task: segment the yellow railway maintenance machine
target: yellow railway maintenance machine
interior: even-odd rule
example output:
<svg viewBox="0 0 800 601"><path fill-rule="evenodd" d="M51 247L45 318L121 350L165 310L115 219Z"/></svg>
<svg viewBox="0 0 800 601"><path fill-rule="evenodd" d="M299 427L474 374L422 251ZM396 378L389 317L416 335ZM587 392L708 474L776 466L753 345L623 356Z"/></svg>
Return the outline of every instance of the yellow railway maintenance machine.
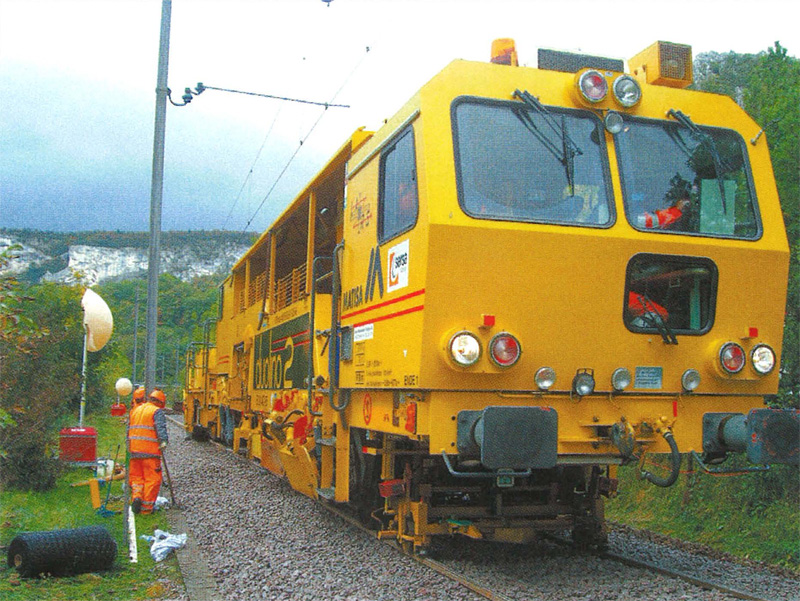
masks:
<svg viewBox="0 0 800 601"><path fill-rule="evenodd" d="M653 453L665 455L661 470L641 468L643 477L663 487L676 481L683 452L709 464L722 461L729 452L746 452L752 463L798 462L798 412L764 409L764 397L777 391L789 252L767 145L758 125L728 97L685 89L692 81L691 49L661 41L630 60L627 73L621 60L540 50L538 68L518 67L512 40L495 42L492 63L453 61L375 133L358 130L236 265L222 285L215 348L207 340L193 350L192 366L202 365L186 409L186 430L206 431L285 477L301 494L352 505L373 527L413 548L428 544L432 535L458 533L486 539L526 542L541 532L570 529L579 544L604 544L603 498L616 492L616 466Z"/></svg>

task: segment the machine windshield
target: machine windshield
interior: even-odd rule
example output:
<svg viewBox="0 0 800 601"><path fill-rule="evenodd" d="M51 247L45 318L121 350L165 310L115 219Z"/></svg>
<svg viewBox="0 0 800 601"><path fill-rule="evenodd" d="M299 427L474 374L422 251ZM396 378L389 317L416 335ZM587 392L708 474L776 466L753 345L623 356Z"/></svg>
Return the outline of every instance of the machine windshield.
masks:
<svg viewBox="0 0 800 601"><path fill-rule="evenodd" d="M593 115L584 111L536 108L524 102L506 102L461 98L454 103L453 114L456 166L460 204L466 213L475 218L606 227L613 223L613 212L602 123Z"/></svg>
<svg viewBox="0 0 800 601"><path fill-rule="evenodd" d="M718 237L753 239L760 237L760 228L745 150L739 133L729 130L697 126L679 111L670 111L676 121L656 121L625 117L624 129L614 137L619 164L626 215L632 226L639 230L675 232Z"/></svg>

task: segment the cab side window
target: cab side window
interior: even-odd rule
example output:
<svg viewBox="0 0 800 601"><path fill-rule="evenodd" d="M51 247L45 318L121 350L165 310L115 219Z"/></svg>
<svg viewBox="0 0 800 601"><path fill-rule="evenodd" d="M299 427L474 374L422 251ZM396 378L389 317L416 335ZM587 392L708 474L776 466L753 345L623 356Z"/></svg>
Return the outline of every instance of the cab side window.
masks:
<svg viewBox="0 0 800 601"><path fill-rule="evenodd" d="M409 128L382 153L380 167L379 200L379 242L384 242L412 228L416 223L418 211L418 199L413 129Z"/></svg>

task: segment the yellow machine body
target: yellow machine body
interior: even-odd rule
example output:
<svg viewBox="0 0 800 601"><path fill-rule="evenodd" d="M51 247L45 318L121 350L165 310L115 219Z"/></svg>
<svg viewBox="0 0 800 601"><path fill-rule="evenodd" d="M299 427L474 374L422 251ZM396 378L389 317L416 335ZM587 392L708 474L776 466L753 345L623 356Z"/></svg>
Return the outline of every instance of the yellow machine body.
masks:
<svg viewBox="0 0 800 601"><path fill-rule="evenodd" d="M382 515L381 531L415 546L426 544L431 535L456 533L524 543L541 530L577 527L586 516L602 531L602 504L597 481L612 495L615 466L645 452L669 453L668 432L683 452L704 450L704 415L722 412L745 414L777 391L778 369L762 375L751 366L751 352L765 344L780 358L789 251L766 142L745 145L761 128L728 97L683 89L691 79L691 53L678 46L671 55L660 42L629 61L642 98L627 108L612 95L590 101L578 88L588 68L570 72L461 61L450 63L375 133L358 130L234 267L221 287L215 347L202 344L191 358L184 405L187 431L198 426L254 458L308 496L352 503ZM488 107L501 118L527 111L537 119L536 102L552 111L555 134L542 134L567 170L570 162L564 109L598 124L579 152L597 152L604 162L606 217L596 222L509 218L503 214L484 216L465 200L468 172L459 162L460 119ZM722 199L721 212L742 211L742 185L748 189L754 218L742 235L718 225L712 234L646 229L629 202L633 163L603 121L610 113L621 115L624 127L661 127L686 147L692 136L673 132L677 111L708 133L725 129L725 140L742 139L737 193L706 177L690 189L707 206ZM488 479L471 479L445 460L479 471L466 441L482 418L488 429L493 406L507 426L518 408L525 424L557 414L557 426L548 426L555 457L542 470L546 477L499 469ZM404 222L387 212L388 187L399 181L394 169L411 144L414 214ZM473 159L512 172L538 169L523 159L512 141L488 137ZM691 326L673 331L656 323L672 289L688 291ZM598 194L577 177L562 199L577 200L583 212L598 208ZM496 337L511 334L521 352L513 365L503 366L490 352ZM464 332L478 343L479 358L464 366L453 358L454 342ZM734 342L749 360L736 374L720 365L721 347ZM639 291L647 277L666 291L657 303ZM478 453L483 463L506 452L496 440ZM624 71L601 68L594 71L613 88ZM580 373L592 375L593 391L581 395L575 384ZM618 390L611 377L623 367L631 375L629 385ZM548 387L539 385L535 375L546 367L555 377ZM685 384L687 369L699 376L699 385L689 392ZM638 310L650 321L644 326L630 315ZM517 91L535 97L527 105ZM408 197L398 192L399 207Z"/></svg>

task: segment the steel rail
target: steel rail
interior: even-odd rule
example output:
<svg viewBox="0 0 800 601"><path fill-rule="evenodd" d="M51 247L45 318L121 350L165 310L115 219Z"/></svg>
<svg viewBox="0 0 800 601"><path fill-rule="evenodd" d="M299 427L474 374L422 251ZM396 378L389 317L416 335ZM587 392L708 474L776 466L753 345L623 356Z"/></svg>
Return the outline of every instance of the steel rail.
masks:
<svg viewBox="0 0 800 601"><path fill-rule="evenodd" d="M607 551L600 554L600 557L619 562L632 567L636 567L646 569L667 576L682 580L706 590L713 590L718 591L736 598L751 601L771 601L770 599L754 595L735 589L676 570L661 567L646 561L638 560Z"/></svg>
<svg viewBox="0 0 800 601"><path fill-rule="evenodd" d="M705 580L682 571L665 568L649 562L636 559L608 551L597 552L599 558L618 562L629 566L643 569L681 580L703 589L718 591L736 598L752 601L772 601L771 599L750 594L709 580ZM572 546L571 542L566 538L554 535L546 535L547 539L565 546Z"/></svg>
<svg viewBox="0 0 800 601"><path fill-rule="evenodd" d="M509 597L487 588L478 582L455 572L445 565L428 557L413 553L408 553L394 540L382 539L382 542L419 563L454 581L460 585L491 601L512 601ZM346 522L373 538L377 538L375 532L367 528L358 520L337 507L318 499L317 505L342 519ZM217 446L230 452L239 459L251 464L246 458L233 452L231 448L214 441L209 441ZM183 423L167 414L167 419L183 429Z"/></svg>
<svg viewBox="0 0 800 601"><path fill-rule="evenodd" d="M597 554L598 557L679 579L705 590L713 590L747 601L772 601L766 597L762 597L735 589L679 571L658 566L652 563L620 555L612 552L605 551ZM481 596L492 601L511 601L511 598L490 589L476 581L456 572L444 564L426 556L407 552L394 540L383 539L383 542L417 562L450 579ZM331 504L318 499L316 504L372 537L375 537L375 532L367 528L357 519ZM546 538L560 544L571 546L571 542L559 536L547 535ZM245 462L245 457L233 453L232 449L214 441L220 447L227 450ZM183 424L170 416L166 417L182 428Z"/></svg>
<svg viewBox="0 0 800 601"><path fill-rule="evenodd" d="M481 596L492 601L512 601L509 597L487 588L475 580L470 579L454 571L445 565L429 557L415 553L408 553L395 540L379 539L384 543L406 556L469 589ZM375 538L375 532L367 528L358 520L340 509L322 501L318 501L318 504L328 511L338 516L350 525Z"/></svg>

